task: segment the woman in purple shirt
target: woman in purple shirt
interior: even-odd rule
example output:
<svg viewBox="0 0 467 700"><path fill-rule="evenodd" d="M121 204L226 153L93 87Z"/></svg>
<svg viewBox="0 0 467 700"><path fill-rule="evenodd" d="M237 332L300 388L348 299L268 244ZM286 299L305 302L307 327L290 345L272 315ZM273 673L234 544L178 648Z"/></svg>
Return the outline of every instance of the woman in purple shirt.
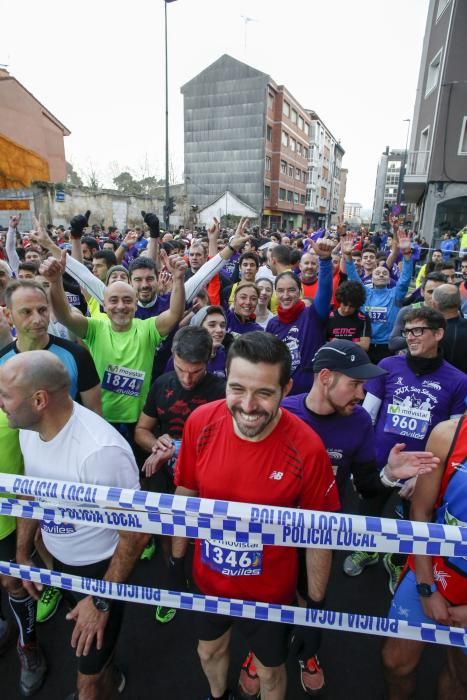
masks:
<svg viewBox="0 0 467 700"><path fill-rule="evenodd" d="M266 330L280 338L288 346L292 360L292 371L293 385L290 395L310 391L313 381L313 371L311 365L312 359L315 353L325 342L325 328L329 313L332 294L332 267L331 256L335 243L327 239L321 239L317 242L311 241L311 245L320 259L317 294L312 305L307 307L301 298L301 283L292 272L284 272L277 276L275 283L276 294L279 304L277 311L277 316L269 321Z"/></svg>

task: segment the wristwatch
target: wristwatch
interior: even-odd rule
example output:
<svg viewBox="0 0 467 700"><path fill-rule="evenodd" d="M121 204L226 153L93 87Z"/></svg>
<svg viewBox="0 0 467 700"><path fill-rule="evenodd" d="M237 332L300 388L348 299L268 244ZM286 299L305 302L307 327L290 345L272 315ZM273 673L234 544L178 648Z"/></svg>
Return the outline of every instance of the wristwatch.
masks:
<svg viewBox="0 0 467 700"><path fill-rule="evenodd" d="M436 584L428 584L423 582L416 584L416 588L418 595L424 598L429 598L433 593L437 591Z"/></svg>
<svg viewBox="0 0 467 700"><path fill-rule="evenodd" d="M92 596L93 603L96 609L100 612L101 612L105 613L110 612L111 606L111 600L104 598L96 596Z"/></svg>

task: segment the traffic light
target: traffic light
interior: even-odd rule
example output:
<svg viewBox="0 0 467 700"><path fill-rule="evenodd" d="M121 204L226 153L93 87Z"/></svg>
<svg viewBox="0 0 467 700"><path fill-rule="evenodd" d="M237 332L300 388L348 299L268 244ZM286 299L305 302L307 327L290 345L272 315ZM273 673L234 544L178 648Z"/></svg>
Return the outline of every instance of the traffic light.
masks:
<svg viewBox="0 0 467 700"><path fill-rule="evenodd" d="M168 213L169 215L173 213L175 210L175 204L174 197L172 196L170 196L168 202Z"/></svg>

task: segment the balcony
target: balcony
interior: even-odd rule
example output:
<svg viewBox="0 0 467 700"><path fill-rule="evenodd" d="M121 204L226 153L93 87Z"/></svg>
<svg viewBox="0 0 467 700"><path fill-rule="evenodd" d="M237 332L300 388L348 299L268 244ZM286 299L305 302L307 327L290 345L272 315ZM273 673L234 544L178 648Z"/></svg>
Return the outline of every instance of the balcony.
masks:
<svg viewBox="0 0 467 700"><path fill-rule="evenodd" d="M428 173L429 160L431 151L410 151L408 154L406 174L406 177L423 177L425 180Z"/></svg>
<svg viewBox="0 0 467 700"><path fill-rule="evenodd" d="M409 151L408 155L404 180L405 199L409 203L416 203L419 199L423 192L427 182L431 151L423 150L417 151Z"/></svg>

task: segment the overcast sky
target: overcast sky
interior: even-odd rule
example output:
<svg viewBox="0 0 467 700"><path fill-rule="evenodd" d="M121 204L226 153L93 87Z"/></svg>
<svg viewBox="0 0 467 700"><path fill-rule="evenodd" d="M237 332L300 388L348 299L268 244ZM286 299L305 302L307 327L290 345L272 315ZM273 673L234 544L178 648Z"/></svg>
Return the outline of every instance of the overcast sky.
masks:
<svg viewBox="0 0 467 700"><path fill-rule="evenodd" d="M279 84L285 84L304 107L314 109L346 150L343 163L349 170L346 200L372 207L378 157L385 147L404 148L408 124L402 121L412 116L429 0L288 0L279 3L268 0L178 0L168 5L170 149L172 168L179 182L183 172L183 101L179 88L225 52L269 74ZM65 141L67 158L82 175L94 167L109 187L112 175L129 168L135 176L164 175L165 96L164 87L164 0L82 0L72 4L57 0L36 1L0 0L1 25L0 62L9 64L9 70L71 130ZM256 20L247 23L242 16Z"/></svg>

